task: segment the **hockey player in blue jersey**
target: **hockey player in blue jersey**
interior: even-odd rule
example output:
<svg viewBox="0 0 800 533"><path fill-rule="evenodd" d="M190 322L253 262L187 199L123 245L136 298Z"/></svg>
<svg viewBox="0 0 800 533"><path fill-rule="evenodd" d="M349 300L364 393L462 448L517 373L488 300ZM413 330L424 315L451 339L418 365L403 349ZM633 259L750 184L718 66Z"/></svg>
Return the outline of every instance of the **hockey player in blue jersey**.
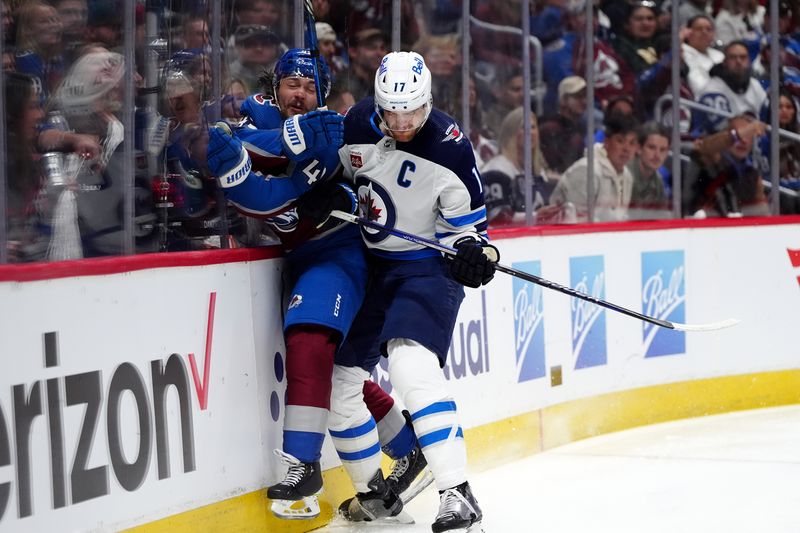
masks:
<svg viewBox="0 0 800 533"><path fill-rule="evenodd" d="M363 243L355 226L337 224L335 220L321 224L302 213L322 207L355 211L356 198L350 186L335 180L340 167L337 150L342 144L342 115L317 109L312 59L308 49L290 49L279 60L263 85L273 95L257 94L249 97L241 106L242 122L233 131L223 122L209 130L208 165L230 201L246 214L264 218L281 240L286 252L286 263L291 280L291 295L285 315L287 394L282 450L275 451L288 470L284 480L268 488L267 495L273 500L272 511L282 518L312 518L320 513L316 495L323 486L319 460L328 421L334 353L347 332L364 296L367 273ZM371 410L381 421L383 449L394 459L393 484L400 491L407 489L426 465L411 427L397 405L378 385L365 379L363 392ZM330 89L330 76L324 60L319 61L320 80L326 95ZM304 499L306 506L291 505Z"/></svg>
<svg viewBox="0 0 800 533"><path fill-rule="evenodd" d="M453 398L449 394L441 368L445 363L459 307L464 296L463 285L476 288L491 281L500 253L487 242L487 223L481 181L469 141L452 118L432 107L431 74L419 53L394 51L384 57L375 75L375 96L364 99L348 111L345 121L345 144L339 151L345 174L354 183L363 217L457 248L454 259L445 259L441 253L376 230L362 229L362 235L370 253L371 283L362 307L336 359L329 431L337 448L348 448L352 453L342 461L359 494L339 506L345 517L396 514L402 503L384 481L380 468L375 423L361 400L361 384L383 355L388 357L388 372L392 383L411 414L414 428L440 493L440 507L432 528L433 532L479 530L482 513L466 478L466 449Z"/></svg>

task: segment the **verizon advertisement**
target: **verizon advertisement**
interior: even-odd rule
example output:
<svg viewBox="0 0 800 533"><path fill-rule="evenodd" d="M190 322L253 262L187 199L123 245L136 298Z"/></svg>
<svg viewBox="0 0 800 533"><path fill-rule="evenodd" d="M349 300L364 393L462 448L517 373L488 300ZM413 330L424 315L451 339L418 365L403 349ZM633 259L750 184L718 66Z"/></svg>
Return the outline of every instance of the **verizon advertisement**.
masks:
<svg viewBox="0 0 800 533"><path fill-rule="evenodd" d="M186 268L148 270L109 276L92 276L0 285L3 319L0 329L4 364L0 380L0 531L53 531L114 530L159 518L259 488L272 481L271 449L280 445L279 412L269 412L269 397L282 396L285 386L275 375L282 362L283 347L280 333L279 272L272 261L255 265L244 263Z"/></svg>
<svg viewBox="0 0 800 533"><path fill-rule="evenodd" d="M262 488L275 481L279 470L271 450L280 446L286 376L281 324L281 260L264 260L147 269L110 274L0 283L0 344L3 360L0 376L0 531L112 531L144 523ZM499 272L487 287L467 290L444 371L459 408L463 427L471 428L552 405L611 392L681 381L798 368L800 361L795 332L800 301L800 227L797 223L518 237L496 239L504 264L647 315L677 323L702 324L733 318L741 321L736 327L708 332L684 332L662 328ZM325 441L323 468L339 466L331 445ZM384 360L374 377L391 390Z"/></svg>

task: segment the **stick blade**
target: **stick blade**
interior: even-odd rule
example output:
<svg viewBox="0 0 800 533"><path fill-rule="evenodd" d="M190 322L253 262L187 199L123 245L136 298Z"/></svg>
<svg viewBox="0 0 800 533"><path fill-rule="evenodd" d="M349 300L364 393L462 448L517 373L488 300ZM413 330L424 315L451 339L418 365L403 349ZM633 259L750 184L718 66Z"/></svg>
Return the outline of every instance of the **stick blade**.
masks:
<svg viewBox="0 0 800 533"><path fill-rule="evenodd" d="M705 324L698 324L694 325L690 324L672 323L673 329L683 331L712 331L724 329L734 326L740 322L738 319L728 319L726 320Z"/></svg>

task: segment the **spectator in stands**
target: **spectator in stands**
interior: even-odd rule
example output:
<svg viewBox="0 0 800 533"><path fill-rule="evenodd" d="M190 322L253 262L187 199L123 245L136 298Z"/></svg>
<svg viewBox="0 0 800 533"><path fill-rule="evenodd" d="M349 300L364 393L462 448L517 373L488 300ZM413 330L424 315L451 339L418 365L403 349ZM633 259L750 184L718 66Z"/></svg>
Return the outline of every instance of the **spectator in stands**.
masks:
<svg viewBox="0 0 800 533"><path fill-rule="evenodd" d="M661 35L656 41L656 48L660 59L657 63L638 76L635 97L637 115L640 120L652 120L655 115L655 105L664 94L671 94L672 70L672 62L671 39L670 35ZM693 100L694 96L688 85L688 77L689 69L682 57L681 51L679 74L680 97ZM680 112L681 118L680 122L681 132L687 135L690 129L691 109L684 105L680 105ZM660 108L671 123L671 101Z"/></svg>
<svg viewBox="0 0 800 533"><path fill-rule="evenodd" d="M682 45L683 59L689 69L687 79L689 87L693 95L699 95L710 80L710 69L717 64L723 62L725 55L713 47L715 40L715 31L713 19L706 15L698 15L688 20L686 41Z"/></svg>
<svg viewBox="0 0 800 533"><path fill-rule="evenodd" d="M7 152L3 162L6 166L7 188L6 220L8 235L8 249L10 261L17 262L41 260L45 258L48 242L46 236L37 230L39 213L35 201L43 184L44 178L36 151L37 129L44 116L37 93L35 80L31 76L8 71L5 75L5 100L7 135Z"/></svg>
<svg viewBox="0 0 800 533"><path fill-rule="evenodd" d="M460 107L462 87L461 80L461 68L462 60L460 38L456 33L441 35L425 35L411 48L424 57L427 65L432 75L432 94L438 108L453 117L462 117L462 111Z"/></svg>
<svg viewBox="0 0 800 533"><path fill-rule="evenodd" d="M630 4L626 21L622 30L616 34L612 40L612 45L620 57L624 61L634 74L638 75L658 61L658 57L655 45L655 37L657 29L657 20L658 10L653 0L640 0Z"/></svg>
<svg viewBox="0 0 800 533"><path fill-rule="evenodd" d="M77 208L80 224L83 253L87 257L122 253L125 249L123 238L124 195L126 188L123 178L126 159L123 155L123 127L116 115L122 108L123 93L122 80L125 73L124 58L119 54L107 51L86 53L74 63L54 95L54 107L63 113L70 127L79 133L96 136L103 148L99 155L81 165L77 180L81 189L77 199ZM133 191L136 201L136 216L143 216L152 211L152 194L145 168L140 170L142 175L136 179ZM137 242L137 248L142 251L155 250L149 235L143 235Z"/></svg>
<svg viewBox="0 0 800 533"><path fill-rule="evenodd" d="M236 28L234 37L237 59L230 64L230 75L241 80L246 84L248 94L255 92L258 87L258 80L264 69L270 70L280 55L280 39L267 26L259 25L241 25Z"/></svg>
<svg viewBox="0 0 800 533"><path fill-rule="evenodd" d="M86 43L86 33L88 17L88 8L86 0L59 0L51 2L58 12L62 25L62 40L66 53L69 58L75 57L77 49Z"/></svg>
<svg viewBox="0 0 800 533"><path fill-rule="evenodd" d="M384 0L363 0L347 3L344 11L347 16L344 30L350 35L362 31L375 28L380 30L385 35L391 35L393 14L391 3ZM400 34L400 42L401 48L407 50L422 36L415 11L416 2L400 2L400 26L403 30Z"/></svg>
<svg viewBox="0 0 800 533"><path fill-rule="evenodd" d="M350 71L347 77L348 88L357 101L373 93L374 89L374 76L382 58L387 52L388 39L382 31L376 28L369 28L358 32L351 39L348 50L350 61Z"/></svg>
<svg viewBox="0 0 800 533"><path fill-rule="evenodd" d="M354 96L346 87L343 83L339 82L333 84L331 91L326 100L328 108L344 115L356 102Z"/></svg>
<svg viewBox="0 0 800 533"><path fill-rule="evenodd" d="M694 164L689 169L683 183L684 214L690 215L696 218L719 217L763 216L770 214L762 182L762 175L753 160L752 154L755 138L765 133L766 126L747 113L731 118L722 131L697 140L692 156Z"/></svg>
<svg viewBox="0 0 800 533"><path fill-rule="evenodd" d="M627 166L633 177L633 186L629 208L629 220L650 219L662 219L670 217L670 205L662 176L659 171L664 164L669 154L670 138L670 130L655 122L648 122L641 126L638 131L639 152Z"/></svg>
<svg viewBox="0 0 800 533"><path fill-rule="evenodd" d="M210 36L208 24L205 19L199 16L190 16L185 19L182 26L182 41L184 49L195 49L210 53Z"/></svg>
<svg viewBox="0 0 800 533"><path fill-rule="evenodd" d="M495 85L492 92L494 99L484 115L485 124L490 137L497 138L503 120L511 110L522 105L524 98L524 85L522 71L516 67L509 67L498 70L499 74L495 81Z"/></svg>
<svg viewBox="0 0 800 533"><path fill-rule="evenodd" d="M584 76L586 72L586 58L585 27L586 21L585 0L570 0L565 11L564 31L561 37L545 49L543 55L543 75L548 89L544 101L544 109L554 109L558 107L558 85L564 78L574 75ZM597 36L602 13L595 9L594 23L595 27L594 50L595 100L598 106L603 107L608 100L624 94L633 95L635 87L635 78L633 73L609 43Z"/></svg>
<svg viewBox="0 0 800 533"><path fill-rule="evenodd" d="M608 101L602 110L602 117L604 118L613 115L622 115L632 117L636 117L636 112L634 99L631 96L623 95L614 98ZM605 137L604 125L602 123L596 130L594 137L594 143L601 143L604 141Z"/></svg>
<svg viewBox="0 0 800 533"><path fill-rule="evenodd" d="M750 60L754 58L758 51L758 44L763 32L763 23L766 10L757 0L725 0L715 19L717 37L724 46L734 41L742 41L746 43L750 52Z"/></svg>
<svg viewBox="0 0 800 533"><path fill-rule="evenodd" d="M506 224L511 222L524 220L525 205L524 140L524 108L518 107L510 112L502 122L498 142L500 153L488 161L482 171L482 177L487 207L487 220L494 225ZM559 176L549 169L539 147L540 136L535 114L531 113L530 137L532 170L532 208L534 212L539 208L547 204Z"/></svg>
<svg viewBox="0 0 800 533"><path fill-rule="evenodd" d="M586 84L582 77L576 76L571 76L564 79L559 85L558 94L559 105L557 114L545 115L539 122L539 128L542 152L549 167L559 174L563 174L569 167L583 155L585 147L584 139L586 135L585 116L587 109Z"/></svg>
<svg viewBox="0 0 800 533"><path fill-rule="evenodd" d="M779 156L779 184L783 188L793 192L793 194L782 191L780 195L780 214L800 214L800 163L800 142L782 137L780 141ZM800 124L798 112L798 102L788 90L782 89L780 93L779 118L780 129L800 135ZM763 163L765 177L769 178L771 139L770 135L764 135L760 140L758 147L759 158ZM769 116L769 108L766 115Z"/></svg>
<svg viewBox="0 0 800 533"><path fill-rule="evenodd" d="M316 22L315 28L318 40L318 47L320 51L320 55L324 57L331 71L332 80L334 81L346 70L347 66L340 54L340 44L336 34L331 25L325 22Z"/></svg>
<svg viewBox="0 0 800 533"><path fill-rule="evenodd" d="M793 35L793 12L789 3L782 0L779 4L779 19L778 23L779 37L779 77L782 87L789 89L796 97L800 99L800 35ZM760 55L753 64L753 71L765 89L769 89L770 81L771 35L767 34L762 38ZM765 28L769 23L769 12L765 17Z"/></svg>
<svg viewBox="0 0 800 533"><path fill-rule="evenodd" d="M487 29L479 24L472 27L471 38L477 68L482 62L500 69L514 67L521 70L520 36L517 34L501 32L491 29ZM485 0L478 3L475 12L475 16L479 21L509 28L521 28L521 0Z"/></svg>
<svg viewBox="0 0 800 533"><path fill-rule="evenodd" d="M284 3L280 0L237 0L232 4L235 27L252 25L259 26L266 26L271 32L277 36L280 44L281 52L287 47L286 43L291 42L293 37L291 28L287 28L282 13ZM227 60L232 63L237 57L237 53L235 41L235 29L226 43L226 50Z"/></svg>
<svg viewBox="0 0 800 533"><path fill-rule="evenodd" d="M696 17L701 16L711 17L712 13L712 7L709 0L679 0L679 27L688 27L691 20ZM672 5L670 0L665 0L661 6L662 12L671 13Z"/></svg>
<svg viewBox="0 0 800 533"><path fill-rule="evenodd" d="M589 199L587 195L588 167L587 157L583 157L570 167L559 181L550 198L550 204L563 207L570 203L575 208L577 220L581 222L588 220L589 204L594 207L594 221L622 221L627 220L633 184L633 177L627 165L635 155L638 146L636 130L637 126L635 119L622 115L611 115L606 120L605 126L606 136L604 143L594 145L594 198Z"/></svg>
<svg viewBox="0 0 800 533"><path fill-rule="evenodd" d="M20 5L17 14L17 47L15 60L16 70L22 73L28 74L34 78L39 87L40 98L44 103L63 77L66 68L61 38L62 25L58 13L54 7L36 0Z"/></svg>
<svg viewBox="0 0 800 533"><path fill-rule="evenodd" d="M93 0L88 3L89 10L87 21L87 27L86 42L102 44L107 50L115 50L121 43L123 16L122 3L117 0Z"/></svg>
<svg viewBox="0 0 800 533"><path fill-rule="evenodd" d="M767 98L767 94L756 79L752 77L751 63L746 44L741 41L734 41L727 44L724 50L725 58L722 63L716 65L710 70L711 80L697 96L697 102L716 109L725 114L732 115L740 115L746 113L758 116ZM726 120L723 116L710 113L696 112L692 114L695 119L695 128L702 133L711 133L719 130Z"/></svg>

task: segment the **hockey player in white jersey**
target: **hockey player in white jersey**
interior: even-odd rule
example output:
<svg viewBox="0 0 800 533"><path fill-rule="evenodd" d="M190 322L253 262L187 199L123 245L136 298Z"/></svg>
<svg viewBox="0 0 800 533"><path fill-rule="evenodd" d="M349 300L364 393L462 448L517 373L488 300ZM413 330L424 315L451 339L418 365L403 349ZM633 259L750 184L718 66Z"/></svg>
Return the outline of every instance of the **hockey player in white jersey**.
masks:
<svg viewBox="0 0 800 533"><path fill-rule="evenodd" d="M352 107L345 119L345 144L339 151L346 175L354 181L362 215L380 223L454 246L459 251L451 261L435 251L378 231L361 231L370 252L372 279L365 300L336 359L329 431L338 449L352 452L340 457L359 494L339 508L345 517L367 519L399 514L403 504L383 479L375 424L361 399L361 385L382 356L387 356L390 380L411 414L412 423L440 494L440 508L431 529L436 533L447 531L479 531L482 513L468 483L466 473L466 449L453 398L447 393L447 383L442 373L458 311L464 296L463 285L476 288L491 281L500 253L487 242L487 221L481 182L469 140L450 116L432 108L431 74L419 53L395 52L385 55L375 76L375 94Z"/></svg>

